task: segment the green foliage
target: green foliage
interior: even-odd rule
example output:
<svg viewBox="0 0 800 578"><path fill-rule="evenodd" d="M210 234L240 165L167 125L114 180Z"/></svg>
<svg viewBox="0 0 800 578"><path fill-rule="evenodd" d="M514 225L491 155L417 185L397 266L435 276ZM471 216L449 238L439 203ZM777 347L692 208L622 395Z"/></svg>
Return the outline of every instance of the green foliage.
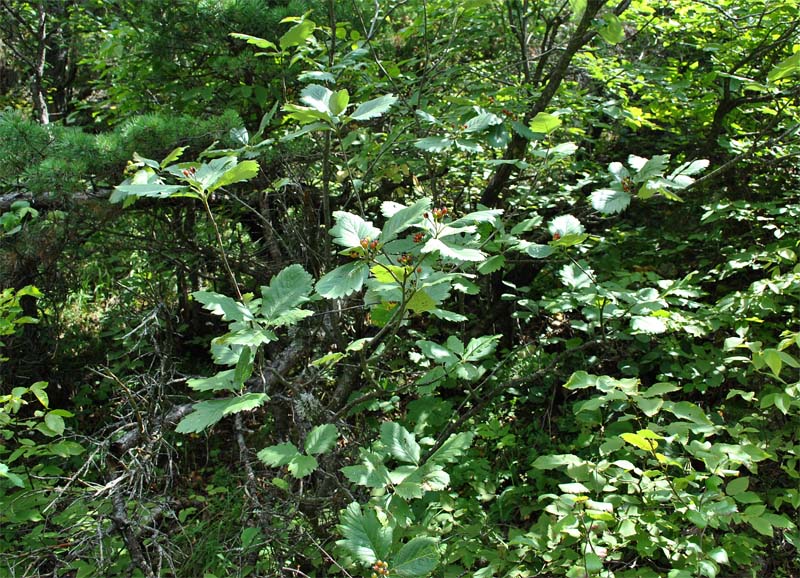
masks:
<svg viewBox="0 0 800 578"><path fill-rule="evenodd" d="M41 286L0 292L0 338L6 342L2 376L15 379L0 395L0 524L1 575L213 576L326 575L429 577L598 576L604 578L795 575L800 542L798 338L800 178L791 161L797 158L797 2L587 2L405 2L381 7L365 3L166 2L73 5L73 15L48 14L47 101L55 104L59 47L81 53L75 93L89 96L47 127L28 121L22 110L0 113L0 270L9 287ZM36 4L9 2L24 21L36 22ZM17 85L2 102L26 97ZM3 43L14 30L0 23ZM28 314L38 297L39 320Z"/></svg>

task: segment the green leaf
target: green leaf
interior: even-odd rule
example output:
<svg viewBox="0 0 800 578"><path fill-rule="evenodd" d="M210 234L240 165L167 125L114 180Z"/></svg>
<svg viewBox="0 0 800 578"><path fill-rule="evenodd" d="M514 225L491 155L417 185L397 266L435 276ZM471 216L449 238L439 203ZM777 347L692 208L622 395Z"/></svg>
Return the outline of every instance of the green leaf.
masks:
<svg viewBox="0 0 800 578"><path fill-rule="evenodd" d="M596 574L600 572L603 568L603 563L602 558L596 554L592 552L587 552L585 555L585 565L586 571L590 574Z"/></svg>
<svg viewBox="0 0 800 578"><path fill-rule="evenodd" d="M189 191L189 188L183 185L168 185L156 183L150 183L148 184L137 184L119 185L115 187L114 192L109 199L109 202L116 203L125 200L128 196L139 197L162 198L167 198L182 192Z"/></svg>
<svg viewBox="0 0 800 578"><path fill-rule="evenodd" d="M430 238L420 250L423 253L431 253L437 251L443 259L449 259L459 261L480 262L486 259L486 254L477 249L459 246L446 243L437 238Z"/></svg>
<svg viewBox="0 0 800 578"><path fill-rule="evenodd" d="M234 383L237 387L241 387L252 374L253 370L253 348L249 347L244 347L241 351L234 371L233 380Z"/></svg>
<svg viewBox="0 0 800 578"><path fill-rule="evenodd" d="M484 111L467 121L463 132L468 133L483 131L493 126L503 124L503 119L492 113Z"/></svg>
<svg viewBox="0 0 800 578"><path fill-rule="evenodd" d="M255 45L256 47L267 50L273 50L277 52L277 47L274 43L259 37L251 36L246 34L236 33L231 33L228 35L236 39L245 40L249 44Z"/></svg>
<svg viewBox="0 0 800 578"><path fill-rule="evenodd" d="M567 215L558 216L551 221L548 227L550 234L554 236L557 235L564 237L568 235L579 235L584 233L584 228L578 219L568 213Z"/></svg>
<svg viewBox="0 0 800 578"><path fill-rule="evenodd" d="M234 391L239 388L234 379L235 369L230 369L219 372L212 377L204 378L195 378L187 380L187 385L192 389L196 391L220 391L225 390Z"/></svg>
<svg viewBox="0 0 800 578"><path fill-rule="evenodd" d="M573 289L579 289L591 287L594 284L591 276L592 270L587 267L584 261L580 263L569 263L563 266L559 273L559 277L564 285Z"/></svg>
<svg viewBox="0 0 800 578"><path fill-rule="evenodd" d="M447 462L451 462L462 456L471 445L474 437L473 432L462 432L460 433L451 435L429 458L429 462L439 464Z"/></svg>
<svg viewBox="0 0 800 578"><path fill-rule="evenodd" d="M366 564L373 564L379 560L387 560L391 549L393 532L391 527L383 526L372 509L362 513L361 507L357 502L353 502L343 511L340 517L339 532L345 537L341 540L337 541L337 545L350 552L360 561Z"/></svg>
<svg viewBox="0 0 800 578"><path fill-rule="evenodd" d="M240 540L242 544L242 547L246 549L252 545L260 535L260 529L256 527L247 527L241 532L240 536Z"/></svg>
<svg viewBox="0 0 800 578"><path fill-rule="evenodd" d="M664 403L664 400L660 398L649 399L647 398L638 398L636 402L638 406L646 416L651 417L657 414L660 410Z"/></svg>
<svg viewBox="0 0 800 578"><path fill-rule="evenodd" d="M438 363L450 365L458 362L458 357L451 350L444 346L434 342L425 340L418 340L416 344L428 358L433 360Z"/></svg>
<svg viewBox="0 0 800 578"><path fill-rule="evenodd" d="M177 160L181 157L183 153L188 147L177 147L170 152L161 162L159 167L163 169L171 163Z"/></svg>
<svg viewBox="0 0 800 578"><path fill-rule="evenodd" d="M303 20L291 28L279 39L280 49L285 50L290 47L294 46L298 46L305 43L311 36L315 29L315 22L308 20Z"/></svg>
<svg viewBox="0 0 800 578"><path fill-rule="evenodd" d="M47 382L40 381L31 385L29 389L34 395L44 408L49 408L49 398L47 392L46 393Z"/></svg>
<svg viewBox="0 0 800 578"><path fill-rule="evenodd" d="M598 31L601 37L607 42L612 45L620 43L625 39L625 35L623 27L619 17L612 13L609 13L603 16L604 24Z"/></svg>
<svg viewBox="0 0 800 578"><path fill-rule="evenodd" d="M415 142L414 146L428 152L437 153L442 152L450 148L454 144L454 140L443 137L425 137Z"/></svg>
<svg viewBox="0 0 800 578"><path fill-rule="evenodd" d="M338 116L345 111L349 102L349 94L346 89L342 89L337 91L330 100L330 111L334 116Z"/></svg>
<svg viewBox="0 0 800 578"><path fill-rule="evenodd" d="M664 408L680 419L688 420L690 422L702 425L712 425L711 421L703 410L694 403L682 401L684 402L665 402Z"/></svg>
<svg viewBox="0 0 800 578"><path fill-rule="evenodd" d="M269 399L267 395L262 393L250 393L232 398L208 400L196 403L192 412L182 419L174 430L178 433L199 433L218 422L225 416L230 414L253 409L260 406Z"/></svg>
<svg viewBox="0 0 800 578"><path fill-rule="evenodd" d="M334 446L338 438L338 429L332 424L326 424L315 427L311 430L306 437L305 442L305 450L307 454L318 455L327 452Z"/></svg>
<svg viewBox="0 0 800 578"><path fill-rule="evenodd" d="M301 478L309 475L318 468L318 462L315 457L299 454L290 460L287 466L289 472L296 478Z"/></svg>
<svg viewBox="0 0 800 578"><path fill-rule="evenodd" d="M313 109L326 115L334 115L331 109L331 98L335 95L331 90L323 86L312 84L305 87L301 92L300 101L307 105Z"/></svg>
<svg viewBox="0 0 800 578"><path fill-rule="evenodd" d="M356 261L336 268L323 276L317 283L315 289L321 296L330 299L335 299L343 297L360 290L369 275L369 268L368 264L362 261Z"/></svg>
<svg viewBox="0 0 800 578"><path fill-rule="evenodd" d="M368 120L382 115L389 110L398 99L391 94L388 94L377 98L370 100L359 105L349 117L350 119L358 121Z"/></svg>
<svg viewBox="0 0 800 578"><path fill-rule="evenodd" d="M777 81L792 75L800 71L800 51L796 52L796 53L780 62L772 69L768 75L768 79L771 83Z"/></svg>
<svg viewBox="0 0 800 578"><path fill-rule="evenodd" d="M374 227L371 221L366 221L357 215L342 211L337 211L332 214L336 220L336 225L330 229L330 235L334 237L333 242L347 248L358 248L362 239L374 240L378 239L381 233L380 229Z"/></svg>
<svg viewBox="0 0 800 578"><path fill-rule="evenodd" d="M390 484L391 480L389 476L389 471L383 463L383 458L375 453L362 451L362 463L358 465L342 467L340 471L353 483L362 486L373 488L381 488Z"/></svg>
<svg viewBox="0 0 800 578"><path fill-rule="evenodd" d="M380 236L382 242L387 243L395 239L397 235L413 224L417 223L425 211L429 210L431 202L429 198L423 198L412 205L393 212L384 226ZM387 203L383 203L382 209L387 206Z"/></svg>
<svg viewBox="0 0 800 578"><path fill-rule="evenodd" d="M513 130L520 136L530 141L542 140L546 136L541 133L534 132L524 124L518 121L512 121L511 125Z"/></svg>
<svg viewBox="0 0 800 578"><path fill-rule="evenodd" d="M416 578L430 575L439 563L439 556L435 539L428 537L415 537L402 547L389 566L391 574L405 578Z"/></svg>
<svg viewBox="0 0 800 578"><path fill-rule="evenodd" d="M191 294L195 299L204 305L204 309L206 309L215 315L221 316L227 321L245 322L254 320L254 316L247 306L227 296L214 292L196 291Z"/></svg>
<svg viewBox="0 0 800 578"><path fill-rule="evenodd" d="M259 166L257 162L252 160L245 160L247 161L238 162L232 167L228 169L208 184L207 187L208 192L212 192L224 186L236 183L250 180L259 174Z"/></svg>
<svg viewBox="0 0 800 578"><path fill-rule="evenodd" d="M562 124L561 120L557 117L548 113L540 112L533 118L529 124L529 127L532 132L537 133L548 134L557 129Z"/></svg>
<svg viewBox="0 0 800 578"><path fill-rule="evenodd" d="M624 191L606 188L593 191L590 196L592 205L594 209L604 214L613 214L623 212L630 204L632 197L630 194Z"/></svg>
<svg viewBox="0 0 800 578"><path fill-rule="evenodd" d="M660 334L667 331L667 326L662 318L650 316L632 316L630 323L631 329L634 331L650 334Z"/></svg>
<svg viewBox="0 0 800 578"><path fill-rule="evenodd" d="M628 432L620 435L621 438L628 443L638 448L649 452L656 449L659 443L655 440L647 439L641 435Z"/></svg>
<svg viewBox="0 0 800 578"><path fill-rule="evenodd" d="M289 323L277 323L283 316L297 306L308 301L313 287L313 277L299 264L294 264L285 268L272 278L268 287L261 286L262 300L260 312L262 316L271 321L273 325L285 325Z"/></svg>
<svg viewBox="0 0 800 578"><path fill-rule="evenodd" d="M280 467L289 464L291 460L301 454L294 444L287 442L265 448L257 453L257 457L266 464L275 467Z"/></svg>
<svg viewBox="0 0 800 578"><path fill-rule="evenodd" d="M6 464L0 463L0 478L4 478L9 480L13 485L24 489L25 484L22 478L16 474L10 471L8 466Z"/></svg>
<svg viewBox="0 0 800 578"><path fill-rule="evenodd" d="M532 464L534 468L546 470L559 468L565 466L576 466L586 463L577 456L572 454L553 454L538 457Z"/></svg>
<svg viewBox="0 0 800 578"><path fill-rule="evenodd" d="M783 364L783 360L779 351L773 348L763 349L761 355L763 360L770 369L775 377L779 377Z"/></svg>
<svg viewBox="0 0 800 578"><path fill-rule="evenodd" d="M61 435L64 433L65 427L64 419L59 415L53 412L48 412L44 418L45 425L56 435Z"/></svg>
<svg viewBox="0 0 800 578"><path fill-rule="evenodd" d="M402 426L394 422L384 422L381 427L381 432L380 439L384 446L388 449L392 456L401 461L407 463L419 464L420 454L420 447L416 441L413 434L409 432Z"/></svg>
<svg viewBox="0 0 800 578"><path fill-rule="evenodd" d="M752 517L747 520L754 529L760 534L769 537L773 537L773 527L771 523L766 519L762 517Z"/></svg>
<svg viewBox="0 0 800 578"><path fill-rule="evenodd" d="M730 496L735 496L740 494L746 491L749 486L749 477L742 477L731 480L726 486L725 493Z"/></svg>
<svg viewBox="0 0 800 578"><path fill-rule="evenodd" d="M406 304L407 309L415 313L423 313L431 311L435 309L437 304L435 300L424 290L416 290Z"/></svg>

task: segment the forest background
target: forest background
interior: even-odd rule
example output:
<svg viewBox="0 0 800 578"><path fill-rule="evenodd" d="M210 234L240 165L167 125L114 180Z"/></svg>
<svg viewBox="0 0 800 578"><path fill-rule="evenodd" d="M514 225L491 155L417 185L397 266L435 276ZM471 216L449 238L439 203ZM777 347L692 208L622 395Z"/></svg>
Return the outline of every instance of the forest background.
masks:
<svg viewBox="0 0 800 578"><path fill-rule="evenodd" d="M0 577L42 576L549 577L655 578L799 576L800 516L800 3L796 0L373 0L289 2L262 0L0 0L0 553Z"/></svg>

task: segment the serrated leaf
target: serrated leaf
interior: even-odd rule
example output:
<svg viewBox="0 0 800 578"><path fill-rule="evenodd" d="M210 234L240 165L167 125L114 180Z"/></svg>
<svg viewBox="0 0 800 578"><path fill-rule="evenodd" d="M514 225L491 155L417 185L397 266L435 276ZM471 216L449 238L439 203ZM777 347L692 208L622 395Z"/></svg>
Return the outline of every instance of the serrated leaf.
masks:
<svg viewBox="0 0 800 578"><path fill-rule="evenodd" d="M213 292L197 291L192 293L193 298L203 304L204 308L215 315L222 316L225 321L232 321L241 322L254 320L254 316L247 306L227 296Z"/></svg>
<svg viewBox="0 0 800 578"><path fill-rule="evenodd" d="M278 317L301 304L307 302L313 287L313 277L299 264L294 264L285 268L272 278L268 287L262 286L262 301L260 311L262 316L269 320L273 320Z"/></svg>
<svg viewBox="0 0 800 578"><path fill-rule="evenodd" d="M487 275L502 269L504 266L506 261L503 255L498 254L491 257L477 266L477 271L482 275Z"/></svg>
<svg viewBox="0 0 800 578"><path fill-rule="evenodd" d="M440 463L451 462L462 456L471 445L474 437L473 432L462 432L460 433L451 435L429 458L429 463Z"/></svg>
<svg viewBox="0 0 800 578"><path fill-rule="evenodd" d="M235 127L230 130L229 133L230 138L237 144L241 146L246 146L249 141L249 133L245 127Z"/></svg>
<svg viewBox="0 0 800 578"><path fill-rule="evenodd" d="M280 467L289 464L291 460L300 454L299 450L291 443L287 442L265 448L257 453L257 457L266 464L273 467Z"/></svg>
<svg viewBox="0 0 800 578"><path fill-rule="evenodd" d="M374 227L371 221L366 221L359 216L354 214L342 211L337 211L332 214L336 220L336 225L330 229L330 234L333 238L334 243L349 248L358 248L362 239L377 240L381 233L380 229Z"/></svg>
<svg viewBox="0 0 800 578"><path fill-rule="evenodd" d="M252 374L253 370L253 348L249 347L244 347L241 352L234 371L233 379L234 383L237 387L241 387Z"/></svg>
<svg viewBox="0 0 800 578"><path fill-rule="evenodd" d="M161 162L159 166L163 169L171 163L179 159L188 147L177 147L170 152Z"/></svg>
<svg viewBox="0 0 800 578"><path fill-rule="evenodd" d="M583 262L581 263L569 263L563 266L559 273L559 277L564 285L573 289L578 289L590 287L594 284L591 276L592 270Z"/></svg>
<svg viewBox="0 0 800 578"><path fill-rule="evenodd" d="M323 276L317 283L315 289L324 298L335 299L343 297L360 290L369 275L369 268L368 264L362 261L356 261L336 268Z"/></svg>
<svg viewBox="0 0 800 578"><path fill-rule="evenodd" d="M344 539L337 541L337 545L350 552L362 563L370 565L380 560L387 560L390 552L392 541L392 528L381 524L372 509L362 513L361 506L355 502L349 505L341 514L338 528Z"/></svg>
<svg viewBox="0 0 800 578"><path fill-rule="evenodd" d="M559 216L553 219L548 226L549 233L555 236L557 233L560 237L564 237L568 235L579 235L584 233L584 228L578 219L571 215L569 214Z"/></svg>
<svg viewBox="0 0 800 578"><path fill-rule="evenodd" d="M532 131L529 127L518 121L512 121L511 125L513 130L520 136L530 141L542 140L545 135L541 133Z"/></svg>
<svg viewBox="0 0 800 578"><path fill-rule="evenodd" d="M634 182L639 183L661 176L666 167L669 160L669 155L656 155L648 160L632 154L629 158L629 165L636 169L637 173L633 177ZM643 159L645 162L642 164Z"/></svg>
<svg viewBox="0 0 800 578"><path fill-rule="evenodd" d="M415 343L421 350L426 357L433 360L438 363L448 365L458 362L458 357L451 350L446 347L431 341L423 340L419 340Z"/></svg>
<svg viewBox="0 0 800 578"><path fill-rule="evenodd" d="M423 313L431 311L435 309L437 304L436 302L426 291L417 289L406 304L406 308L415 313Z"/></svg>
<svg viewBox="0 0 800 578"><path fill-rule="evenodd" d="M227 170L217 178L212 181L207 187L208 192L212 192L224 186L236 183L250 180L259 174L259 166L257 162L253 160L245 160L247 161L237 162L234 166Z"/></svg>
<svg viewBox="0 0 800 578"><path fill-rule="evenodd" d="M176 433L199 433L217 423L226 415L252 409L261 405L270 398L264 393L250 393L233 398L217 399L199 402L194 405L193 411L181 420L175 429Z"/></svg>
<svg viewBox="0 0 800 578"><path fill-rule="evenodd" d="M450 148L454 144L454 140L443 137L425 137L415 142L414 146L428 152L436 153L444 151Z"/></svg>
<svg viewBox="0 0 800 578"><path fill-rule="evenodd" d="M464 247L448 244L436 238L430 238L420 250L423 254L438 251L441 257L445 259L450 259L460 261L479 262L485 260L486 255L478 249Z"/></svg>
<svg viewBox="0 0 800 578"><path fill-rule="evenodd" d="M397 235L419 220L425 211L429 210L431 202L429 198L423 198L418 201L409 207L405 207L393 212L384 226L381 233L381 242L386 243L395 239Z"/></svg>
<svg viewBox="0 0 800 578"><path fill-rule="evenodd" d="M394 422L384 422L381 427L381 432L380 439L384 446L388 449L392 456L401 461L407 463L412 463L418 465L420 457L420 447L413 435L402 426Z"/></svg>
<svg viewBox="0 0 800 578"><path fill-rule="evenodd" d="M427 576L439 565L439 556L435 539L428 537L415 537L403 546L393 560L389 567L392 574L404 578L415 578Z"/></svg>
<svg viewBox="0 0 800 578"><path fill-rule="evenodd" d="M331 90L323 86L314 84L310 84L301 91L300 97L300 101L317 111L329 115L334 115L331 109L331 99L334 94Z"/></svg>
<svg viewBox="0 0 800 578"><path fill-rule="evenodd" d="M327 452L334 446L338 438L338 429L332 424L326 424L315 427L311 430L306 437L305 442L305 450L307 454L318 455Z"/></svg>
<svg viewBox="0 0 800 578"><path fill-rule="evenodd" d="M611 214L620 213L628 207L631 201L632 197L629 193L621 190L610 189L606 188L593 191L590 196L592 205L594 209L604 214Z"/></svg>
<svg viewBox="0 0 800 578"><path fill-rule="evenodd" d="M377 98L370 100L359 105L349 117L351 120L363 121L378 117L389 111L390 109L398 99L393 94L388 94Z"/></svg>
<svg viewBox="0 0 800 578"><path fill-rule="evenodd" d="M370 452L362 451L362 463L355 466L349 466L341 468L341 472L352 482L358 485L373 488L381 488L390 484L391 480L389 476L389 471L383 463L383 458L377 454Z"/></svg>
<svg viewBox="0 0 800 578"><path fill-rule="evenodd" d="M476 116L468 120L463 128L463 132L468 133L483 131L493 126L502 124L503 119L492 113L484 111Z"/></svg>
<svg viewBox="0 0 800 578"><path fill-rule="evenodd" d="M122 201L131 196L136 197L167 198L181 193L188 192L189 188L183 185L168 185L156 183L151 183L147 184L137 184L119 185L114 188L114 192L108 202L115 203Z"/></svg>
<svg viewBox="0 0 800 578"><path fill-rule="evenodd" d="M301 454L297 455L291 459L287 466L288 471L297 479L310 475L318 466L318 462L315 457Z"/></svg>
<svg viewBox="0 0 800 578"><path fill-rule="evenodd" d="M665 402L664 409L674 414L677 418L686 420L699 425L712 425L711 421L703 410L695 404L690 402L683 401L679 402Z"/></svg>
<svg viewBox="0 0 800 578"><path fill-rule="evenodd" d="M192 389L196 391L221 391L226 390L233 391L240 387L234 383L234 377L235 369L230 369L219 372L213 376L206 378L195 378L187 380L187 385Z"/></svg>

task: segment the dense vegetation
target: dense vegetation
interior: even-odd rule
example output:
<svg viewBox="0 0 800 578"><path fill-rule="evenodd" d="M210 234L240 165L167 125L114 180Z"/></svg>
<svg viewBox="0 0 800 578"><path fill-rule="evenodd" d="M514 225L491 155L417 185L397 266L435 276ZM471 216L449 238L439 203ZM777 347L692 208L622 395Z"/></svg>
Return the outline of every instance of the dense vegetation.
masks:
<svg viewBox="0 0 800 578"><path fill-rule="evenodd" d="M0 548L0 577L47 576L552 577L800 577L800 2L796 0L541 0L272 1L254 0L0 0Z"/></svg>

